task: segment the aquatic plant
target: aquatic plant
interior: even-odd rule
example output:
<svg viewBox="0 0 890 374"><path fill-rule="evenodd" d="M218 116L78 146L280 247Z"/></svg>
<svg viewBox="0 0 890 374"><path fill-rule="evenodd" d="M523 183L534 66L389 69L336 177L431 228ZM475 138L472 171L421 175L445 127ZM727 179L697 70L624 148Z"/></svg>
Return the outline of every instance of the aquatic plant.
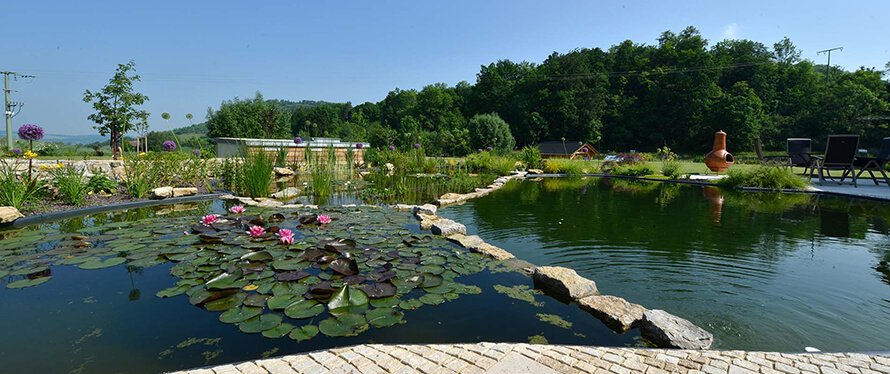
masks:
<svg viewBox="0 0 890 374"><path fill-rule="evenodd" d="M330 216L323 214L321 214L317 216L317 220L319 224L327 224L331 223L332 220L331 220Z"/></svg>
<svg viewBox="0 0 890 374"><path fill-rule="evenodd" d="M583 160L557 159L545 159L543 169L546 173L576 175L592 173L596 171L596 167L592 162Z"/></svg>
<svg viewBox="0 0 890 374"><path fill-rule="evenodd" d="M236 205L231 207L227 210L231 213L236 214L240 214L244 212L245 211L245 207L242 205Z"/></svg>
<svg viewBox="0 0 890 374"><path fill-rule="evenodd" d="M251 152L245 151L243 159L239 166L236 177L239 182L236 187L242 193L250 197L267 197L270 192L272 181L273 161L267 153L262 151Z"/></svg>
<svg viewBox="0 0 890 374"><path fill-rule="evenodd" d="M279 241L283 244L289 245L293 244L294 240L294 235L293 230L281 228L283 229L279 229L279 231L275 234L279 237Z"/></svg>
<svg viewBox="0 0 890 374"><path fill-rule="evenodd" d="M543 167L543 160L540 151L537 147L531 146L525 146L519 153L519 160L524 164L527 169L539 169Z"/></svg>
<svg viewBox="0 0 890 374"><path fill-rule="evenodd" d="M264 235L266 231L262 226L255 225L251 226L250 226L249 230L247 233L252 237L259 237Z"/></svg>
<svg viewBox="0 0 890 374"><path fill-rule="evenodd" d="M212 224L218 220L219 216L215 214L209 214L202 217L201 222L206 226L208 226Z"/></svg>

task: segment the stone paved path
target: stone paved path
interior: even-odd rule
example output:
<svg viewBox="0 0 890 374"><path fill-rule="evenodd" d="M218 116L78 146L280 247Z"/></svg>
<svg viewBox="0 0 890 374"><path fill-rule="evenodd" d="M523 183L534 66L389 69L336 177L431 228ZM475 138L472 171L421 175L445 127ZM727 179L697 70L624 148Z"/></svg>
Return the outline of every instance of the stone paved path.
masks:
<svg viewBox="0 0 890 374"><path fill-rule="evenodd" d="M757 373L769 374L820 373L890 373L890 356L843 353L794 354L736 351L704 351L653 349L495 343L436 345L362 345L186 371L180 374L353 373L562 373L644 373L649 374L672 373L730 373L734 374Z"/></svg>

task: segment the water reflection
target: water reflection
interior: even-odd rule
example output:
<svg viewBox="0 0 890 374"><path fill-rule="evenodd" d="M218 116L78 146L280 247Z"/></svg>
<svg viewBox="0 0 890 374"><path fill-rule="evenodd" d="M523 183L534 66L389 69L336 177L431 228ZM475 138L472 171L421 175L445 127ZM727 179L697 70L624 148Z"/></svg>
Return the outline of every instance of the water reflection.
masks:
<svg viewBox="0 0 890 374"><path fill-rule="evenodd" d="M615 179L546 179L509 184L497 193L464 204L443 209L440 214L467 224L469 232L480 235L533 264L569 266L594 279L604 292L620 295L651 308L661 308L691 319L716 333L718 347L799 351L807 345L829 350L869 350L890 348L890 337L879 331L890 331L890 289L888 279L890 244L886 222L890 216L890 204L805 194L757 193Z"/></svg>

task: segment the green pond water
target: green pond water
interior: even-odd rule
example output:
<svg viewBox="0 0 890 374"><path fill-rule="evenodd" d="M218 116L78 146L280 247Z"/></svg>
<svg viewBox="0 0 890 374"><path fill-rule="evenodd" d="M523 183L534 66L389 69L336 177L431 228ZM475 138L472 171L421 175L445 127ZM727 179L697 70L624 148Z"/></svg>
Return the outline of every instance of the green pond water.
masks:
<svg viewBox="0 0 890 374"><path fill-rule="evenodd" d="M226 211L231 206L219 200L199 203L157 206L83 216L0 232L0 360L3 372L121 372L150 373L212 365L363 343L525 342L544 339L552 343L622 346L643 344L636 329L619 335L576 306L563 304L534 290L530 278L493 261L418 230L417 222L407 213L381 208L326 208L296 212L252 209L238 215ZM293 230L294 244L283 245L278 241L283 229ZM198 222L209 212L220 216L207 226ZM262 226L267 232L254 237L247 233L250 226ZM318 213L331 217L331 223L320 223Z"/></svg>
<svg viewBox="0 0 890 374"><path fill-rule="evenodd" d="M826 351L890 351L890 204L875 201L800 194L746 193L699 186L637 182L615 179L546 179L512 182L496 193L458 205L441 209L439 214L466 224L469 231L533 264L567 266L596 281L602 293L616 295L654 309L662 309L688 319L712 332L716 338L715 348L788 351L799 352L809 345Z"/></svg>

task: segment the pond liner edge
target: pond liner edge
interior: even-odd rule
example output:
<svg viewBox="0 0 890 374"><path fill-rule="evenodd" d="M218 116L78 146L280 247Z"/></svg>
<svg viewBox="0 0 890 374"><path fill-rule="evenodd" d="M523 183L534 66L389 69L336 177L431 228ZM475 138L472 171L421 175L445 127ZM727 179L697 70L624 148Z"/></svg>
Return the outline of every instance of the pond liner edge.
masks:
<svg viewBox="0 0 890 374"><path fill-rule="evenodd" d="M225 193L213 193L211 194L205 194L155 200L150 199L128 202L106 205L100 205L55 212L44 213L27 216L5 224L0 224L0 230L21 228L27 226L54 221L79 216L99 213L103 212L171 204L195 202L218 198Z"/></svg>

